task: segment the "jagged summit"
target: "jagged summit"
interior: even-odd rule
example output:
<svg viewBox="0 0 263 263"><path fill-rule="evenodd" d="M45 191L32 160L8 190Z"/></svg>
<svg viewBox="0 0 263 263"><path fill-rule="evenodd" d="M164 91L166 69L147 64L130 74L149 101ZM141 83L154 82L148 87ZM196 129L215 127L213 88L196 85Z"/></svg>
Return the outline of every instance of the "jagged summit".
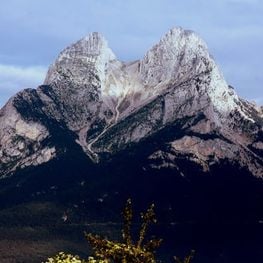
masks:
<svg viewBox="0 0 263 263"><path fill-rule="evenodd" d="M198 63L198 59L205 58L209 58L209 53L205 42L196 34L193 31L185 30L179 27L175 27L165 34L158 44L155 45L145 54L144 58L137 61L122 63L120 60L119 63L129 66L136 63L144 83L147 84L155 85L163 81L168 81L172 78L176 78L175 72L181 67L185 67L189 63L189 67ZM107 64L112 61L117 60L117 58L109 47L105 38L101 34L94 32L68 47L60 53L59 57L51 67L46 77L45 84L49 84L57 78L56 71L60 66L63 67L68 64L71 63L78 66L80 71L83 67L90 66L91 63L95 63L97 67L101 67L101 72L97 72L103 75L103 71L108 69ZM115 63L112 67L116 67ZM166 71L166 75L162 74ZM71 76L72 79L75 76Z"/></svg>
<svg viewBox="0 0 263 263"><path fill-rule="evenodd" d="M193 31L185 30L179 27L175 27L162 37L159 43L153 46L145 55L141 60L130 62L123 62L119 61L108 46L107 42L103 36L98 33L93 33L67 48L61 53L56 61L49 69L45 83L47 85L58 82L65 81L81 85L87 84L88 87L91 82L91 74L96 75L100 85L99 89L103 100L107 101L107 105L113 103L108 101L114 99L115 103L109 107L114 107L129 95L140 94L140 98L135 100L136 105L130 104L131 108L136 108L150 99L156 96L170 85L178 85L190 79L209 71L211 72L211 86L208 91L211 99L218 112L226 113L232 110L237 106L235 102L237 98L236 94L228 86L214 61L210 56L208 49L204 41ZM224 96L225 93L231 93L231 96ZM127 109L127 113L130 113L131 109Z"/></svg>
<svg viewBox="0 0 263 263"><path fill-rule="evenodd" d="M185 30L181 28L174 28L164 35L158 43L151 48L145 55L142 61L142 73L145 81L147 81L153 85L157 85L160 81L171 80L176 80L185 78L189 77L184 74L183 70L187 71L188 74L193 74L193 70L197 72L200 72L205 69L198 68L199 64L200 64L202 59L210 60L210 56L206 45L202 39L198 35L191 31Z"/></svg>
<svg viewBox="0 0 263 263"><path fill-rule="evenodd" d="M108 46L106 39L98 32L93 32L87 36L63 50L58 57L54 64L51 65L48 72L44 83L49 84L56 81L61 75L66 74L70 74L73 76L68 76L77 81L86 81L85 76L80 76L82 68L85 70L85 67L96 67L100 74L103 74L104 71L108 62L117 59L113 52ZM75 70L80 70L80 72L75 72ZM77 78L80 77L80 79Z"/></svg>
<svg viewBox="0 0 263 263"><path fill-rule="evenodd" d="M59 61L63 59L63 57L67 57L78 58L78 56L94 57L99 56L102 54L107 54L109 60L111 60L115 59L115 56L111 49L108 47L108 43L104 36L101 34L97 32L92 32L92 33L83 38L65 49L65 50L61 52L58 58Z"/></svg>
<svg viewBox="0 0 263 263"><path fill-rule="evenodd" d="M2 175L8 175L20 168L38 165L56 158L65 152L70 152L65 141L62 146L57 144L55 139L59 130L64 135L71 138L94 163L104 162L135 145L139 147L146 141L151 141L176 126L174 133L155 143L156 147L147 157L151 168L171 167L180 173L185 174L184 168L178 166L177 161L184 157L190 165L195 164L205 172L209 172L211 167L224 161L240 166L255 176L263 177L262 158L263 145L262 140L262 117L252 104L240 99L232 88L228 85L210 54L204 41L194 32L175 27L162 37L160 41L149 50L142 59L130 62L119 61L108 46L107 41L98 33L93 33L65 49L50 67L44 85L34 90L26 90L17 94L9 104L8 110L0 113L0 155L2 163L0 169ZM28 126L34 127L34 136L28 136ZM164 145L169 148L168 152L163 151Z"/></svg>
<svg viewBox="0 0 263 263"><path fill-rule="evenodd" d="M111 57L111 59L115 59L115 56L108 46L108 43L104 36L98 32L94 32L85 37L81 40L82 44L87 46L87 49L90 54L99 54L105 52L109 52Z"/></svg>

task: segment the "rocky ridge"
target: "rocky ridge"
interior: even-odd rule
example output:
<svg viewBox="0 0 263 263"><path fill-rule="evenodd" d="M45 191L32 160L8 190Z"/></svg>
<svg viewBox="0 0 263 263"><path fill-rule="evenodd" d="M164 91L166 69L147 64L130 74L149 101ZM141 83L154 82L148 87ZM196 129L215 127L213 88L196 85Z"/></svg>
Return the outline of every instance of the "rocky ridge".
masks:
<svg viewBox="0 0 263 263"><path fill-rule="evenodd" d="M27 167L38 166L69 152L68 142L78 144L93 163L101 163L109 161L125 151L149 141L150 145L158 138L156 147L146 156L147 164L142 168L151 170L172 169L182 176L186 175L186 169L178 164L178 160L186 159L189 165L194 164L205 173L209 173L212 166L226 162L246 170L248 174L258 177L263 177L263 124L262 111L252 104L239 98L233 89L227 84L210 54L204 41L194 32L175 27L170 31L138 61L130 62L119 61L109 47L104 37L97 33L93 33L62 51L56 61L50 67L44 84L36 89L27 89L12 97L0 112L0 176L5 177Z"/></svg>

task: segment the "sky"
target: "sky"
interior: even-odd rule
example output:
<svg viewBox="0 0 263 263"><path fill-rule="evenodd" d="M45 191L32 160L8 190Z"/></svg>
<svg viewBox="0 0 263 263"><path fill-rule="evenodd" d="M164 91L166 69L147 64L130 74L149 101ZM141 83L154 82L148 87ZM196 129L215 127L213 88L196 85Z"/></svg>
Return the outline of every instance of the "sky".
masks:
<svg viewBox="0 0 263 263"><path fill-rule="evenodd" d="M171 28L178 26L195 31L207 42L210 51L220 68L228 83L235 88L239 96L263 105L263 14L263 0L257 0L154 0L46 0L1 0L0 18L0 108L13 95L18 91L25 88L34 88L43 83L48 66L55 60L61 50L92 32L101 32L108 41L109 45L120 60L126 61L140 59L151 46L158 42L161 37Z"/></svg>

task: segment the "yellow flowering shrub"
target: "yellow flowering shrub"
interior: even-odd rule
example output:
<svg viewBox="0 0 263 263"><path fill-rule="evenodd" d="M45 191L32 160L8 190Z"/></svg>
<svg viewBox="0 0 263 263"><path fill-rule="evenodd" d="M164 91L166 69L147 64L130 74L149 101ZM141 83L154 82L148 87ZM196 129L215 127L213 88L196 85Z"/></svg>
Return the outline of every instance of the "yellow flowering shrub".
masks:
<svg viewBox="0 0 263 263"><path fill-rule="evenodd" d="M149 209L145 213L141 213L142 224L139 233L139 238L136 242L132 240L131 232L131 228L133 215L132 210L131 202L130 198L127 202L123 212L124 222L124 227L122 232L123 236L123 243L108 240L95 235L90 234L86 234L86 237L93 249L96 257L111 263L154 263L156 262L154 253L156 248L158 248L161 242L161 239L152 239L147 242L143 242L145 241L146 234L148 227L151 223L156 223L156 221L154 209L154 205L151 205Z"/></svg>
<svg viewBox="0 0 263 263"><path fill-rule="evenodd" d="M61 252L59 253L53 257L52 258L48 258L46 262L44 263L83 263L86 261L81 260L78 256L70 255L72 254L67 254L63 252Z"/></svg>
<svg viewBox="0 0 263 263"><path fill-rule="evenodd" d="M123 212L124 224L123 231L122 229L123 242L111 241L109 240L90 233L85 235L94 252L94 257L90 257L86 260L81 259L77 256L75 256L61 252L57 255L49 259L44 263L156 263L157 261L155 257L155 251L161 243L162 239L150 239L149 241L145 242L146 233L148 228L151 223L156 223L154 208L153 203L145 213L141 213L142 222L137 241L132 240L131 230L133 215L131 202L130 198L127 202ZM181 260L177 257L173 257L176 263L188 263L192 262L194 250L190 255Z"/></svg>
<svg viewBox="0 0 263 263"><path fill-rule="evenodd" d="M87 263L107 263L110 261L98 259L94 259L94 257L89 257Z"/></svg>

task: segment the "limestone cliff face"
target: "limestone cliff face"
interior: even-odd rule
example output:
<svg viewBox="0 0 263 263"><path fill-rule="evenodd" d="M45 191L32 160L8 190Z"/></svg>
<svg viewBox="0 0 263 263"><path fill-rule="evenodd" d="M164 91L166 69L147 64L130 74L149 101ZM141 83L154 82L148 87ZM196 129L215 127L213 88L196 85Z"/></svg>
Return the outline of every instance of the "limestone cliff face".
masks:
<svg viewBox="0 0 263 263"><path fill-rule="evenodd" d="M71 151L67 144L67 140L79 145L87 156L95 163L102 163L110 160L122 152L128 152L131 147L136 148L143 144L148 148L155 142L156 146L147 156L147 164L144 169L160 169L169 167L184 176L187 171L177 163L184 158L189 164L197 165L204 173L209 173L213 165L227 162L246 170L248 174L263 178L263 125L262 110L248 102L240 99L235 92L225 81L202 39L193 32L174 27L159 42L149 50L141 60L125 63L118 60L103 37L97 33L93 33L62 51L54 64L50 66L44 85L34 90L25 90L10 99L0 112L0 170L1 178L27 166L36 166ZM58 143L59 138L68 138Z"/></svg>

